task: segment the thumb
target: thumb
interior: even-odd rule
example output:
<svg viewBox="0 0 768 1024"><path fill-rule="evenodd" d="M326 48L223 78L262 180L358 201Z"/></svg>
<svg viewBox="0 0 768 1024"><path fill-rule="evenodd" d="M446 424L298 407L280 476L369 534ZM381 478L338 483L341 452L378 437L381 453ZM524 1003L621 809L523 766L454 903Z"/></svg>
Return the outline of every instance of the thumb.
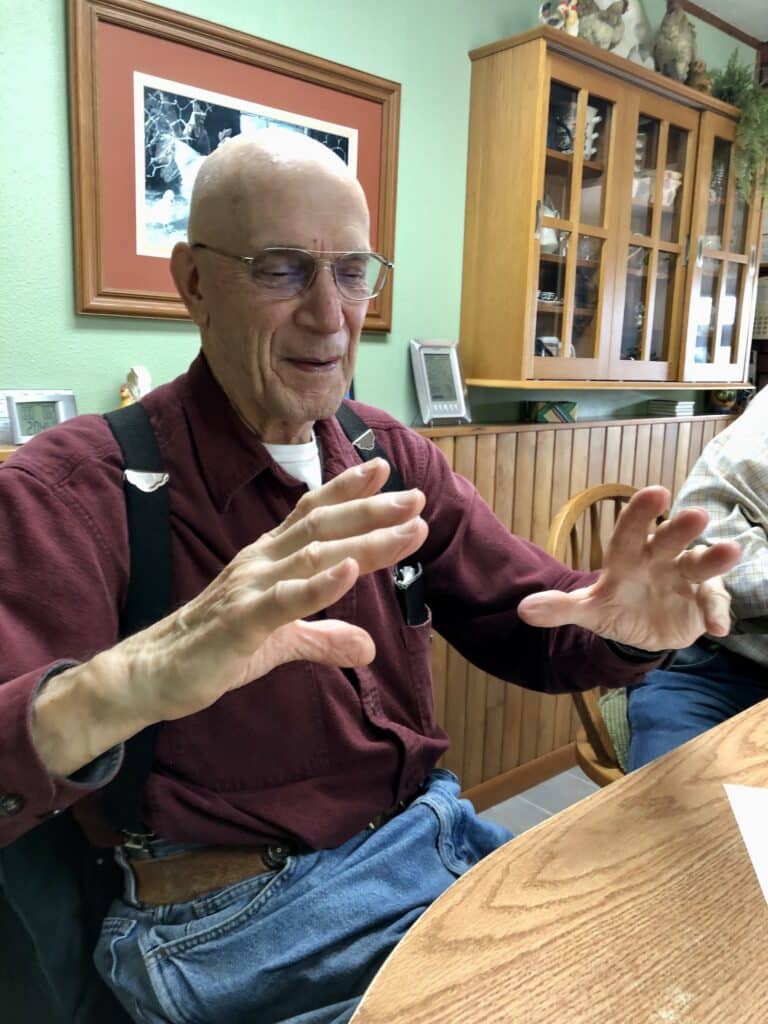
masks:
<svg viewBox="0 0 768 1024"><path fill-rule="evenodd" d="M590 628L588 598L589 588L583 588L567 593L555 590L529 595L520 602L517 609L519 617L527 624L542 628L574 624Z"/></svg>
<svg viewBox="0 0 768 1024"><path fill-rule="evenodd" d="M344 667L359 667L370 663L375 656L375 645L369 634L359 627L336 620L325 620L311 621L297 620L274 631L265 643L262 652L266 671L279 665L298 660L306 660L322 664Z"/></svg>

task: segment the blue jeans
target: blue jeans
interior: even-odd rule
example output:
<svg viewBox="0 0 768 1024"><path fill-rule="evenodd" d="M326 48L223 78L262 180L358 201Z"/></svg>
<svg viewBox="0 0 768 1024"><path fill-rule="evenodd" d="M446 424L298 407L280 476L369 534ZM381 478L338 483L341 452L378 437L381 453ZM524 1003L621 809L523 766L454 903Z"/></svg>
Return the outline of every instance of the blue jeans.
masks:
<svg viewBox="0 0 768 1024"><path fill-rule="evenodd" d="M768 697L768 669L717 645L700 642L678 653L670 667L650 671L641 684L631 688L629 692L628 714L631 740L628 761L628 770L634 770L677 747L712 727Z"/></svg>
<svg viewBox="0 0 768 1024"><path fill-rule="evenodd" d="M362 831L338 848L288 857L284 866L183 904L143 907L125 899L112 903L94 957L101 975L136 1021L168 1024L341 1024L350 1018L362 994L386 956L428 906L461 874L512 837L506 829L477 818L470 802L458 799L459 785L450 771L434 770L426 789L408 808L379 829ZM165 843L157 852L171 853L180 847Z"/></svg>

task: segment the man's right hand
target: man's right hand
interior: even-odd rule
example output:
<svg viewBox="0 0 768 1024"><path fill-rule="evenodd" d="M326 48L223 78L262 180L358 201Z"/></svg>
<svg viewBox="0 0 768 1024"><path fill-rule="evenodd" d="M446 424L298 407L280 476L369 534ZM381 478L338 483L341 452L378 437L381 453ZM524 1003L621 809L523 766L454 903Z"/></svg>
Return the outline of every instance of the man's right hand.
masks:
<svg viewBox="0 0 768 1024"><path fill-rule="evenodd" d="M359 575L393 565L423 545L428 529L419 515L426 499L419 490L378 494L390 471L385 461L376 459L349 470L318 490L305 494L283 524L241 551L204 591L171 615L95 657L54 677L34 702L33 734L40 756L53 774L68 775L151 723L188 716L211 705L224 694L262 676L281 663L302 659L348 667L368 664L376 654L372 638L361 628L336 620L302 621L304 617L335 603L354 584Z"/></svg>

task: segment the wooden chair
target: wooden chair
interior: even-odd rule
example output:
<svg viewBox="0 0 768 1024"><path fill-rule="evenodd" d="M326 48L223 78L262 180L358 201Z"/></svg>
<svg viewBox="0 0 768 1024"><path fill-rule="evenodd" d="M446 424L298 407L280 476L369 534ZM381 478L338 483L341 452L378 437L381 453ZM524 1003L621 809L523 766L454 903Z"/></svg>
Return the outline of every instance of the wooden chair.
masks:
<svg viewBox="0 0 768 1024"><path fill-rule="evenodd" d="M629 485L617 483L609 483L590 487L573 496L558 512L550 527L546 548L554 557L576 569L593 570L601 568L603 561L603 547L612 533L622 507L638 489ZM599 688L571 695L582 726L576 738L576 752L577 762L584 772L602 787L622 777L624 773L618 762L614 746L600 711L598 702Z"/></svg>

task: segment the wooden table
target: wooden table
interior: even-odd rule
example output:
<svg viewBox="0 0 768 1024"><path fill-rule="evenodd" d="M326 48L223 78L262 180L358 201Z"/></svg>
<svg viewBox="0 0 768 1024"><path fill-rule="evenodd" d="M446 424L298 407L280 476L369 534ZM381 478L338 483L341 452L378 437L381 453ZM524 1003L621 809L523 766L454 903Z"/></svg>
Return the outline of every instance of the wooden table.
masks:
<svg viewBox="0 0 768 1024"><path fill-rule="evenodd" d="M421 917L380 970L354 1016L352 1024L588 1024L766 1024L768 1020L768 911L722 783L768 786L768 700L734 718L643 769L608 786L515 839L468 872Z"/></svg>

